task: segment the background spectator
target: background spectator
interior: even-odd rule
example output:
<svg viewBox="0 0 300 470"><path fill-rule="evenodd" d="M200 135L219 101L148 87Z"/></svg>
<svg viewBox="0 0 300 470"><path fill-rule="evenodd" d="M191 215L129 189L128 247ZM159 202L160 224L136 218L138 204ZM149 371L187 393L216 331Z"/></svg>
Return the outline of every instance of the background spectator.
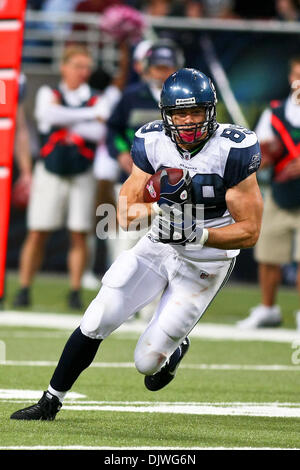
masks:
<svg viewBox="0 0 300 470"><path fill-rule="evenodd" d="M110 7L124 4L124 0L83 0L78 3L75 9L75 13L85 13L90 14L94 13L101 14L105 11L104 10ZM83 23L75 23L72 29L75 31L82 31L88 29L87 25Z"/></svg>
<svg viewBox="0 0 300 470"><path fill-rule="evenodd" d="M210 18L231 19L239 18L238 17L234 10L235 5L234 0L203 0L203 4L205 16Z"/></svg>
<svg viewBox="0 0 300 470"><path fill-rule="evenodd" d="M31 180L32 166L31 152L30 135L26 119L26 116L24 106L24 101L26 93L27 82L26 77L22 72L20 78L18 106L16 121L15 148L15 156L17 163L20 175L20 179L25 182L29 184Z"/></svg>
<svg viewBox="0 0 300 470"><path fill-rule="evenodd" d="M256 129L263 155L263 167L272 165L272 173L271 190L266 194L261 234L255 250L256 258L259 265L259 277L262 300L261 304L252 309L250 316L238 323L240 328L256 328L266 326L278 326L282 320L282 314L280 308L275 304L278 290L281 280L281 271L282 265L290 263L293 258L298 264L298 280L297 287L300 294L300 152L299 148L300 144L299 132L300 126L300 102L299 97L300 85L300 58L298 57L291 61L289 80L291 92L288 98L281 102L277 101L271 103L271 107L262 114ZM300 330L300 309L297 313L297 323Z"/></svg>
<svg viewBox="0 0 300 470"><path fill-rule="evenodd" d="M92 59L89 53L84 47L74 46L66 49L62 58L61 73L62 80L57 88L52 88L47 85L41 87L37 93L35 114L42 143L40 159L35 166L28 210L28 225L29 231L22 250L20 264L20 289L14 301L14 306L27 306L31 304L30 289L35 274L42 262L46 243L50 233L66 225L70 233L70 247L68 259L68 265L70 276L70 293L68 299L70 308L82 308L80 294L81 278L87 262L87 235L93 228L94 195L95 187L92 171L92 165L96 143L102 138L104 130L102 121L107 117L105 107L87 84L92 68Z"/></svg>
<svg viewBox="0 0 300 470"><path fill-rule="evenodd" d="M76 12L81 13L97 13L101 14L107 8L112 6L124 4L124 0L83 0L78 3L75 9Z"/></svg>
<svg viewBox="0 0 300 470"><path fill-rule="evenodd" d="M118 72L112 77L99 66L92 74L89 81L90 86L101 94L101 98L105 105L108 117L109 117L116 106L121 97L121 93L127 83L129 68L129 46L125 42L120 45L120 59ZM102 137L97 144L93 166L93 172L96 182L96 192L95 215L97 207L101 204L107 204L116 205L114 190L114 183L118 178L119 172L118 163L108 155L106 144L106 136L107 130L105 125L105 130ZM88 236L89 254L89 259L86 270L83 275L82 280L82 287L89 289L98 289L100 285L100 278L94 274L99 244L101 249L102 255L106 258L106 248L105 240L98 241L95 235L96 229L96 217L95 220L95 230ZM102 266L106 264L106 259L102 262ZM96 273L99 274L98 268Z"/></svg>
<svg viewBox="0 0 300 470"><path fill-rule="evenodd" d="M18 176L16 181L14 183L12 190L12 204L15 208L24 210L27 207L30 190L32 171L31 144L30 139L30 135L24 105L24 101L26 93L26 76L21 72L19 79L19 88L18 105L16 117L15 143L14 150L14 158L17 168L17 172Z"/></svg>
<svg viewBox="0 0 300 470"><path fill-rule="evenodd" d="M171 12L172 6L172 2L169 0L148 0L145 5L144 12L149 15L156 16L168 16Z"/></svg>
<svg viewBox="0 0 300 470"><path fill-rule="evenodd" d="M44 2L41 7L42 11L47 12L74 12L80 0L64 0L63 2L59 0L44 0Z"/></svg>
<svg viewBox="0 0 300 470"><path fill-rule="evenodd" d="M204 11L203 0L185 0L184 3L184 14L186 17L195 18L199 18L204 17Z"/></svg>
<svg viewBox="0 0 300 470"><path fill-rule="evenodd" d="M27 0L27 4L26 5L27 9L38 10L40 10L45 2L45 0Z"/></svg>
<svg viewBox="0 0 300 470"><path fill-rule="evenodd" d="M276 0L275 5L277 15L276 15L279 20L288 21L299 21L300 19L300 11L299 4L298 0Z"/></svg>

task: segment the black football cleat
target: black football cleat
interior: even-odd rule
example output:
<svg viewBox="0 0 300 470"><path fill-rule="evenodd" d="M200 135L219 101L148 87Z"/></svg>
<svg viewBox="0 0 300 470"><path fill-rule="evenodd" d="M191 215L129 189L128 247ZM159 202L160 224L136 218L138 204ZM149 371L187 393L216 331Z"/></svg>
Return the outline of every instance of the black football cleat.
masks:
<svg viewBox="0 0 300 470"><path fill-rule="evenodd" d="M180 345L171 356L166 364L162 368L160 371L153 375L145 376L144 382L147 389L151 391L157 391L161 389L170 383L174 379L179 365L181 361L187 352L190 345L190 341L187 336L184 341Z"/></svg>
<svg viewBox="0 0 300 470"><path fill-rule="evenodd" d="M71 309L83 310L83 304L81 298L80 291L76 290L72 291L70 291L68 298L68 304Z"/></svg>
<svg viewBox="0 0 300 470"><path fill-rule="evenodd" d="M45 391L42 397L39 402L33 405L15 412L11 415L10 419L23 420L42 420L51 421L55 419L57 412L61 409L62 405L57 397L50 394L49 392Z"/></svg>
<svg viewBox="0 0 300 470"><path fill-rule="evenodd" d="M31 302L28 288L21 288L17 293L14 299L13 304L14 307L27 307L31 305Z"/></svg>

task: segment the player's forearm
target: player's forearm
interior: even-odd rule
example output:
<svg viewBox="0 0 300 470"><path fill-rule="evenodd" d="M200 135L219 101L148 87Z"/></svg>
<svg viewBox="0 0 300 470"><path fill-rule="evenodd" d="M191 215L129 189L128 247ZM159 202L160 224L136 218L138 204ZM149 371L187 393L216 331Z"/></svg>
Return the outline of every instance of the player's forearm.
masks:
<svg viewBox="0 0 300 470"><path fill-rule="evenodd" d="M137 202L128 202L127 197L120 194L118 205L117 215L118 221L120 225L124 230L128 231L141 230L150 226L153 214L152 205L151 203Z"/></svg>
<svg viewBox="0 0 300 470"><path fill-rule="evenodd" d="M258 239L260 231L260 225L258 222L254 224L247 221L241 221L225 227L215 228L208 228L208 238L205 244L205 246L222 249L236 249L249 248L253 247L256 243Z"/></svg>
<svg viewBox="0 0 300 470"><path fill-rule="evenodd" d="M153 203L144 203L144 191L145 185L151 174L146 173L133 164L131 173L127 180L124 183L120 191L118 202L117 216L119 224L124 230L129 231L146 229L151 224L153 215L155 215L153 208Z"/></svg>

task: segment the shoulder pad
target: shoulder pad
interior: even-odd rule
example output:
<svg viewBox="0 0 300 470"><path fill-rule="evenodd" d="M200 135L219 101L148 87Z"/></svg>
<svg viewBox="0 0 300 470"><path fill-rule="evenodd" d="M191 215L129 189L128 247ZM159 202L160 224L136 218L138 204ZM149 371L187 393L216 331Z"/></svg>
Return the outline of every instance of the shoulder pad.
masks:
<svg viewBox="0 0 300 470"><path fill-rule="evenodd" d="M244 127L238 125L226 124L222 124L219 128L219 137L221 141L221 145L223 149L229 150L234 147L241 148L247 147L253 145L257 142L257 137L254 131L252 131Z"/></svg>
<svg viewBox="0 0 300 470"><path fill-rule="evenodd" d="M141 127L140 130L141 134L144 134L154 132L162 132L164 127L163 125L163 121L161 120L157 120L148 123Z"/></svg>
<svg viewBox="0 0 300 470"><path fill-rule="evenodd" d="M228 188L236 185L250 175L258 170L261 162L261 153L256 134L251 132L251 135L247 135L240 143L228 146L227 147L223 155L226 160L224 175L224 180L227 187Z"/></svg>

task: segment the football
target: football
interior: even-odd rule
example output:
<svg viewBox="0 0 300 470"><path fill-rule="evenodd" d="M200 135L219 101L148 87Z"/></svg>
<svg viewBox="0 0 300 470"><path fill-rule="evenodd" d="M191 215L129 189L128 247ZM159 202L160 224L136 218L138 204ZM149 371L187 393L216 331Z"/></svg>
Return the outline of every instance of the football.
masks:
<svg viewBox="0 0 300 470"><path fill-rule="evenodd" d="M161 169L151 176L147 182L144 189L144 202L155 202L159 200L160 196L160 183L161 173L163 169ZM175 185L183 176L183 170L175 168L165 168L164 170L166 170L168 175L168 180L171 185Z"/></svg>

